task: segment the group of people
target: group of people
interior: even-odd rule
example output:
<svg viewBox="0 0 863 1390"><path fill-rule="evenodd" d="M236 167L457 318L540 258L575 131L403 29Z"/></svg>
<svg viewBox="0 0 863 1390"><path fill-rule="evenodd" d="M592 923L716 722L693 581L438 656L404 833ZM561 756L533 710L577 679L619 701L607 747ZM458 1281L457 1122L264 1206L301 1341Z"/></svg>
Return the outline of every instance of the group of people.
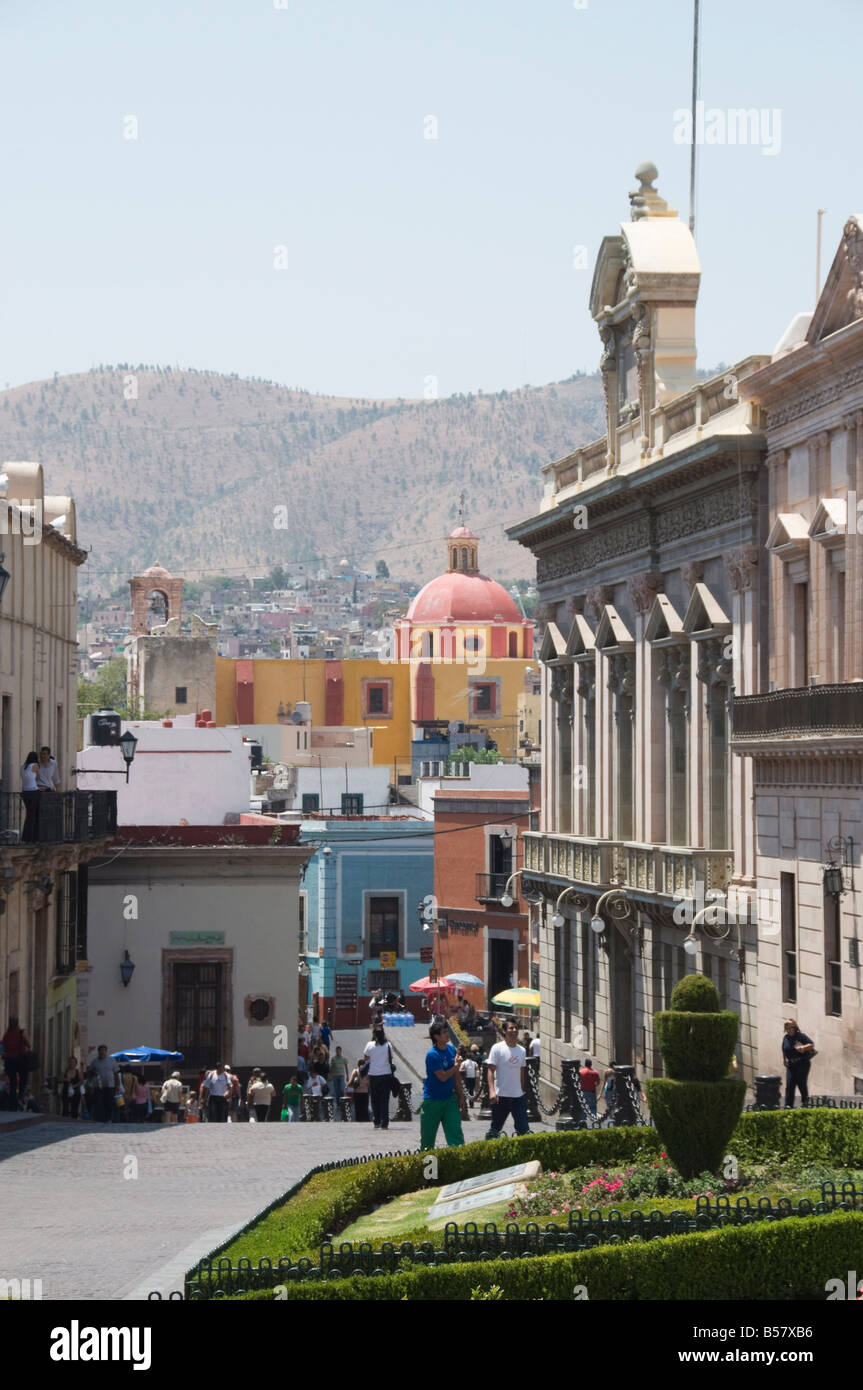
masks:
<svg viewBox="0 0 863 1390"><path fill-rule="evenodd" d="M518 1022L509 1019L503 1023L501 1040L493 1044L486 1059L476 1046L458 1048L449 1040L449 1025L444 1018L433 1020L429 1033L431 1045L425 1060L426 1071L421 1112L421 1149L434 1148L438 1131L442 1126L447 1146L461 1146L464 1142L462 1119L466 1104L466 1092L474 1098L478 1071L483 1062L487 1065L491 1114L491 1123L485 1137L491 1139L501 1138L506 1118L512 1117L517 1135L528 1134L526 1076L528 1051L519 1041Z"/></svg>
<svg viewBox="0 0 863 1390"><path fill-rule="evenodd" d="M38 753L34 750L29 753L21 767L21 793L25 814L21 840L32 843L38 841L41 800L44 793L55 793L60 790L61 782L58 766L49 746L44 745Z"/></svg>

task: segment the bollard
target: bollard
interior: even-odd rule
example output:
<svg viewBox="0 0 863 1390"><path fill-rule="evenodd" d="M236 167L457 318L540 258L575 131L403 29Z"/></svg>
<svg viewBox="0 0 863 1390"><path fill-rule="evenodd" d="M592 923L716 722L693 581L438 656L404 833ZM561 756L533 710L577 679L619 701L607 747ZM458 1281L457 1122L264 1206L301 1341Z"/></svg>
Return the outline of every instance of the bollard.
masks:
<svg viewBox="0 0 863 1390"><path fill-rule="evenodd" d="M560 1111L560 1116L555 1125L556 1130L570 1130L584 1127L585 1122L577 1096L574 1079L578 1069L578 1062L574 1060L564 1060L561 1064L561 1088L563 1095Z"/></svg>
<svg viewBox="0 0 863 1390"><path fill-rule="evenodd" d="M780 1102L782 1079L779 1075L756 1075L754 1079L755 1104L758 1109L771 1110L779 1110Z"/></svg>
<svg viewBox="0 0 863 1390"><path fill-rule="evenodd" d="M634 1090L638 1091L638 1087L633 1066L626 1064L615 1065L614 1104L613 1126L620 1126L636 1125L637 1119L634 1107L625 1078L629 1078Z"/></svg>
<svg viewBox="0 0 863 1390"><path fill-rule="evenodd" d="M411 1105L412 1095L412 1082L405 1082L400 1085L397 1107L396 1120L410 1121L414 1118Z"/></svg>

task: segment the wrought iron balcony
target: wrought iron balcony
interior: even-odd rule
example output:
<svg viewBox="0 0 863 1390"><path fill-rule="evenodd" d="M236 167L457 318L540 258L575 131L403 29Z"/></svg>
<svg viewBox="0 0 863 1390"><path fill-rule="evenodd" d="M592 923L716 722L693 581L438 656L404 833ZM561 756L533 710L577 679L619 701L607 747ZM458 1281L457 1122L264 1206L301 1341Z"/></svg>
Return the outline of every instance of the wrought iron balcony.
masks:
<svg viewBox="0 0 863 1390"><path fill-rule="evenodd" d="M510 875L505 873L477 873L475 899L480 902L499 902L503 896ZM518 887L517 880L512 889L513 898L517 897Z"/></svg>
<svg viewBox="0 0 863 1390"><path fill-rule="evenodd" d="M736 740L849 733L863 735L863 683L848 683L785 689L768 693L734 697L732 708L732 738Z"/></svg>
<svg viewBox="0 0 863 1390"><path fill-rule="evenodd" d="M21 793L0 793L0 846L76 843L115 835L117 830L117 794L115 790L39 792L28 798L28 807Z"/></svg>

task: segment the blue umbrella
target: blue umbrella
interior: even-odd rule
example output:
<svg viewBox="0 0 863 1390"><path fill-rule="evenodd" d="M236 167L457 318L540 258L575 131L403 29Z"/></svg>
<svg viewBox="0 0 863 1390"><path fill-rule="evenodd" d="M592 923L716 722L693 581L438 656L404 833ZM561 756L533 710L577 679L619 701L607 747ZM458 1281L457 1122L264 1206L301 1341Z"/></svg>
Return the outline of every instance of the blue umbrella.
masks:
<svg viewBox="0 0 863 1390"><path fill-rule="evenodd" d="M183 1053L155 1048L142 1045L138 1047L112 1054L113 1059L119 1062L144 1064L159 1062L182 1062L184 1058Z"/></svg>
<svg viewBox="0 0 863 1390"><path fill-rule="evenodd" d="M447 972L447 978L452 982L464 986L469 986L482 987L484 982L473 974L467 973L457 973Z"/></svg>

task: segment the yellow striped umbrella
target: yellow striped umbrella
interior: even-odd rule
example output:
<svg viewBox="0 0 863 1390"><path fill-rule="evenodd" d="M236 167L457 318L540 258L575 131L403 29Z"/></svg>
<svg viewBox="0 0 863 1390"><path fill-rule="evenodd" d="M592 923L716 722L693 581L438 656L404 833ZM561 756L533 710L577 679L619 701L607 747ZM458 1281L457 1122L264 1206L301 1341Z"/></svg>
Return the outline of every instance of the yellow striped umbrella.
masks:
<svg viewBox="0 0 863 1390"><path fill-rule="evenodd" d="M510 1006L515 1008L540 1009L540 996L538 991L525 988L510 988L495 996L491 1002L495 1005Z"/></svg>

